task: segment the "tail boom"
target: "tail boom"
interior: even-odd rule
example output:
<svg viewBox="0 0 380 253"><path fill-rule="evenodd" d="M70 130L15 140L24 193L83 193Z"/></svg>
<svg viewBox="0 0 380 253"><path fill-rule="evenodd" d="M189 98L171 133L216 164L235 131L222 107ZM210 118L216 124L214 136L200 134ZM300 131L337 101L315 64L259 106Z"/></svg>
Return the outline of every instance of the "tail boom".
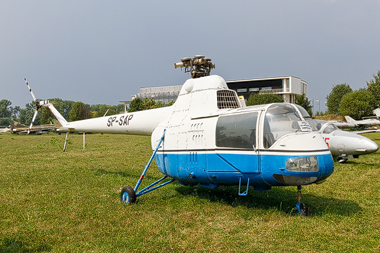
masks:
<svg viewBox="0 0 380 253"><path fill-rule="evenodd" d="M51 111L62 125L61 131L74 132L111 133L131 134L142 135L150 135L157 126L161 120L167 113L169 107L160 108L149 110L120 114L104 117L95 118L76 121L71 122L67 122L63 117L56 109L51 103L43 106L48 106Z"/></svg>

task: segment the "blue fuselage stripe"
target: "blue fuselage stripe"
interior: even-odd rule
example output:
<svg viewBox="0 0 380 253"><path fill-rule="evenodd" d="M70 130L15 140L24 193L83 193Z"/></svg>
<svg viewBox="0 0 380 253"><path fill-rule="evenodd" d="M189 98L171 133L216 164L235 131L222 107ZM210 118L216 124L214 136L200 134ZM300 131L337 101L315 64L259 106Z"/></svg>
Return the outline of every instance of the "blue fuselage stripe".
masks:
<svg viewBox="0 0 380 253"><path fill-rule="evenodd" d="M311 152L306 154L299 152L292 155L288 152L277 153L254 154L246 152L224 152L213 151L211 152L181 152L177 153L171 152L158 152L155 157L156 162L159 169L162 173L183 182L191 184L203 183L206 184L229 185L238 185L240 178L242 183L246 183L249 177L250 185L257 186L278 186L287 185L276 180L273 176L274 174L279 175L295 177L315 178L314 182L327 177L333 173L334 167L333 161L330 153L326 152ZM307 157L308 156L316 156L318 160L318 172L304 172L290 171L286 169L286 161L291 158Z"/></svg>

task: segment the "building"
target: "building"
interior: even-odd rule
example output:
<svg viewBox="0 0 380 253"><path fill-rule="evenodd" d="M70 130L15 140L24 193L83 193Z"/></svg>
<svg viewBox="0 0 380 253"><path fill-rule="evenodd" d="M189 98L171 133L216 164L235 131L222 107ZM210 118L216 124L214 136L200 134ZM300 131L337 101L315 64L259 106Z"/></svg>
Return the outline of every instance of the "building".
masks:
<svg viewBox="0 0 380 253"><path fill-rule="evenodd" d="M271 93L278 94L282 96L285 102L294 103L296 95L300 95L305 94L307 98L307 83L299 78L291 76L281 77L258 79L241 80L233 81L227 81L228 88L235 90L239 96L244 96L244 99L247 100L251 94L260 93Z"/></svg>
<svg viewBox="0 0 380 253"><path fill-rule="evenodd" d="M285 102L294 103L296 95L300 95L305 94L307 97L307 83L299 78L291 76L280 77L257 79L226 81L229 88L235 90L239 96L243 96L246 101L251 94L260 93L273 93L281 95ZM167 103L178 98L182 85L177 85L175 86L168 86L144 88L140 88L140 92L131 98L133 99L137 97L143 99L148 98L152 98L156 101L162 101Z"/></svg>

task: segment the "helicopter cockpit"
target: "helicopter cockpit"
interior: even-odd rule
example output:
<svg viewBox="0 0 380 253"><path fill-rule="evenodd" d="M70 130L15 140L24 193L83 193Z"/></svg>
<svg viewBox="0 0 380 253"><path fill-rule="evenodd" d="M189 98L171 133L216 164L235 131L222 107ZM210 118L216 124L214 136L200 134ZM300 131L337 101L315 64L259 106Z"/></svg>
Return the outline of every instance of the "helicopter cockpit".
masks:
<svg viewBox="0 0 380 253"><path fill-rule="evenodd" d="M295 133L299 131L305 132L318 131L314 122L310 117L306 110L300 106L292 104L272 104L268 109L265 116L264 127L264 148L269 148L279 139L283 136L291 133Z"/></svg>
<svg viewBox="0 0 380 253"><path fill-rule="evenodd" d="M222 147L233 148L254 149L261 140L256 140L257 136L257 131L261 125L258 119L259 117L259 111L265 110L263 133L263 149L269 149L277 140L286 135L298 132L305 132L318 131L314 121L310 117L306 110L298 105L282 103L267 105L266 110L262 107L258 106L255 110L248 113L225 115L219 117L216 128L216 147Z"/></svg>

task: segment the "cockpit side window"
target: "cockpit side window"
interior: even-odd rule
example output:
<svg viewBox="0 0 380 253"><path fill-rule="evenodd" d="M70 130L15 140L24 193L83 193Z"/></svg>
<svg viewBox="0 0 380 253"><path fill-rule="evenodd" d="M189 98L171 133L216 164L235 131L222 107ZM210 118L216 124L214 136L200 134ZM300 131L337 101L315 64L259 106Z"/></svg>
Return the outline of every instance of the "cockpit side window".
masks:
<svg viewBox="0 0 380 253"><path fill-rule="evenodd" d="M240 148L244 148L253 149L256 145L256 129L258 113L256 112L250 112L252 113L238 114L225 116L221 116L218 120L216 128L216 146L219 147Z"/></svg>
<svg viewBox="0 0 380 253"><path fill-rule="evenodd" d="M295 108L291 105L287 104L272 104L268 109L265 116L264 127L264 135L263 144L265 149L269 148L281 137L285 135L290 133L294 133L301 130L298 122L302 120L299 114Z"/></svg>

